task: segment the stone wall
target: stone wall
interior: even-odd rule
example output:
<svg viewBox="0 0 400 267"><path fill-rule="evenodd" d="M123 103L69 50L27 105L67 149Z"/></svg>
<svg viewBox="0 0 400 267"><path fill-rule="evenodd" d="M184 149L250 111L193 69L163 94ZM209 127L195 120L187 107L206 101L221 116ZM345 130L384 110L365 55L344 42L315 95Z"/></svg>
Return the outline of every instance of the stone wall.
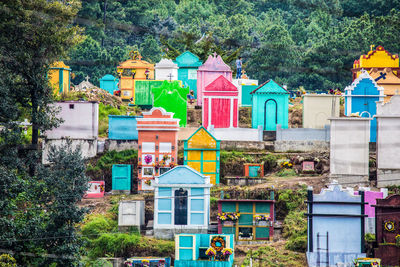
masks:
<svg viewBox="0 0 400 267"><path fill-rule="evenodd" d="M75 148L80 147L81 153L83 158L91 158L96 156L97 152L97 139L45 139L42 144L42 162L43 164L47 164L49 163L48 159L48 155L51 147L52 146L58 147L65 146L67 142L67 140L71 140L72 149L77 149Z"/></svg>
<svg viewBox="0 0 400 267"><path fill-rule="evenodd" d="M330 126L326 126L322 129L300 128L294 128L282 129L281 125L277 125L276 134L276 140L279 141L324 141L329 142L330 138Z"/></svg>
<svg viewBox="0 0 400 267"><path fill-rule="evenodd" d="M138 150L138 141L136 140L114 140L106 139L105 144L104 151L110 151L114 150L116 151L120 151L132 149Z"/></svg>
<svg viewBox="0 0 400 267"><path fill-rule="evenodd" d="M283 140L279 141L275 141L274 144L274 151L277 152L284 152L299 151L303 152L322 151L329 151L329 142L325 141L312 140L306 141L286 141L288 140L282 141Z"/></svg>

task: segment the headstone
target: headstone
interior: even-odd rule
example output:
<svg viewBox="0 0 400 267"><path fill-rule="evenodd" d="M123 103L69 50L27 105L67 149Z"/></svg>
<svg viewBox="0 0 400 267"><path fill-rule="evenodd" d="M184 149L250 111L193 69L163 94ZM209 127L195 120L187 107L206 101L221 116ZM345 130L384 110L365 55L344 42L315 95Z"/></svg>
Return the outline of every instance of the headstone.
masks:
<svg viewBox="0 0 400 267"><path fill-rule="evenodd" d="M321 194L314 194L311 187L308 191L308 210L307 214L308 220L307 241L307 258L308 266L314 267L322 264L325 266L336 266L337 263L352 264L354 259L366 256L364 245L364 202L365 202L362 190L359 196L352 195L352 191L345 190L335 182L330 185L328 189L322 189Z"/></svg>
<svg viewBox="0 0 400 267"><path fill-rule="evenodd" d="M374 79L366 71L362 71L362 73L355 79L351 85L345 88L345 116L351 116L351 114L358 113L361 117L372 118L376 113L376 101L383 101L384 97L384 91L383 87L378 86ZM376 119L372 119L370 126L370 142L376 142Z"/></svg>
<svg viewBox="0 0 400 267"><path fill-rule="evenodd" d="M182 88L179 83L180 82L174 81L175 82L164 81L160 87L153 88L152 92L154 96L154 106L164 108L168 112L174 113L174 118L180 119L179 123L181 127L186 127L187 123L187 95L189 92L189 88Z"/></svg>
<svg viewBox="0 0 400 267"><path fill-rule="evenodd" d="M142 116L129 116L113 115L109 115L108 132L108 138L111 140L138 140L137 119L138 118L142 118Z"/></svg>
<svg viewBox="0 0 400 267"><path fill-rule="evenodd" d="M244 199L240 200L228 199L222 199L218 201L218 234L235 234L235 241L250 241L273 240L274 232L274 204L275 200L264 200Z"/></svg>
<svg viewBox="0 0 400 267"><path fill-rule="evenodd" d="M258 177L264 177L264 164L252 163L245 163L244 166L244 176L247 177L253 178Z"/></svg>
<svg viewBox="0 0 400 267"><path fill-rule="evenodd" d="M135 80L154 80L154 65L142 59L141 54L137 51L130 51L130 59L121 63L117 68L117 72L119 75L120 81L121 99L129 101L135 104Z"/></svg>
<svg viewBox="0 0 400 267"><path fill-rule="evenodd" d="M198 68L197 75L197 104L202 107L203 99L202 101L203 96L202 94L205 88L216 79L222 75L230 82L232 82L232 71L230 67L226 64L224 62L220 56L215 53L209 56L207 60L203 65Z"/></svg>
<svg viewBox="0 0 400 267"><path fill-rule="evenodd" d="M182 81L183 87L188 88L194 92L194 97L197 98L197 71L198 67L202 65L202 61L199 58L199 57L188 51L185 52L178 56L174 62L178 65L178 80Z"/></svg>
<svg viewBox="0 0 400 267"><path fill-rule="evenodd" d="M118 226L120 227L124 227L135 226L139 229L145 225L145 201L143 200L132 200L128 201L122 201L119 203L118 216Z"/></svg>
<svg viewBox="0 0 400 267"><path fill-rule="evenodd" d="M276 131L276 127L279 123L283 129L288 129L288 106L289 92L283 87L272 80L268 80L253 91L251 92L252 98L252 128L257 128L261 125L264 131Z"/></svg>
<svg viewBox="0 0 400 267"><path fill-rule="evenodd" d="M100 88L107 91L112 95L114 94L115 93L113 92L118 90L118 87L119 79L109 74L107 74L101 78L100 81Z"/></svg>
<svg viewBox="0 0 400 267"><path fill-rule="evenodd" d="M155 66L155 78L158 80L166 80L170 81L174 80L178 80L178 65L175 63L170 59L162 58Z"/></svg>
<svg viewBox="0 0 400 267"><path fill-rule="evenodd" d="M174 166L177 165L178 136L179 124L179 119L175 119L172 112L167 112L164 108L159 107L153 108L148 112L143 112L143 118L137 118L138 142L138 190L153 190L154 177L169 170Z"/></svg>
<svg viewBox="0 0 400 267"><path fill-rule="evenodd" d="M368 118L352 117L342 117L338 118L328 118L331 122L330 129L330 177L337 180L342 184L347 184L348 186L363 185L367 185L369 178L369 147L370 119Z"/></svg>
<svg viewBox="0 0 400 267"><path fill-rule="evenodd" d="M89 82L89 78L91 77L87 76L86 75L85 80L84 80L75 87L75 90L78 91L86 91L90 89L95 86L93 84Z"/></svg>
<svg viewBox="0 0 400 267"><path fill-rule="evenodd" d="M238 108L238 93L237 89L231 82L221 75L216 79L204 88L203 95L202 120L203 126L207 128L212 125L216 128L237 128L238 126L239 109Z"/></svg>
<svg viewBox="0 0 400 267"><path fill-rule="evenodd" d="M198 234L190 233L188 234L179 234L175 236L175 258L174 267L185 267L189 266L198 267L210 267L214 266L223 267L231 267L234 263L234 234ZM210 255L215 253L214 257ZM209 255L206 254L208 251Z"/></svg>
<svg viewBox="0 0 400 267"><path fill-rule="evenodd" d="M309 128L322 129L329 124L328 117L339 117L340 109L340 96L335 95L321 94L307 94L303 96L303 128Z"/></svg>
<svg viewBox="0 0 400 267"><path fill-rule="evenodd" d="M105 182L103 181L90 181L88 184L89 187L84 196L84 198L100 198L104 197L105 189Z"/></svg>
<svg viewBox="0 0 400 267"><path fill-rule="evenodd" d="M377 121L377 143L376 147L377 157L377 187L384 187L392 185L400 185L400 161L398 160L400 147L400 143L399 139L400 133L400 95L394 95L389 102L385 103L381 102L376 102L377 110L377 114L375 117Z"/></svg>
<svg viewBox="0 0 400 267"><path fill-rule="evenodd" d="M156 177L153 186L155 188L154 197L154 234L156 238L168 239L172 239L174 234L183 233L207 233L209 224L210 208L210 178L187 166L176 166L171 170Z"/></svg>
<svg viewBox="0 0 400 267"><path fill-rule="evenodd" d="M239 95L239 106L245 106L247 107L252 105L251 98L251 92L258 87L258 80L246 79L233 79L232 82L238 89Z"/></svg>
<svg viewBox="0 0 400 267"><path fill-rule="evenodd" d="M186 165L205 175L210 177L210 184L220 184L220 140L218 140L208 131L202 126L194 132L187 140L184 140L184 165Z"/></svg>
<svg viewBox="0 0 400 267"><path fill-rule="evenodd" d="M372 205L375 207L376 231L376 240L377 246L374 250L374 257L382 259L382 266L395 266L399 265L400 255L400 195L392 195L384 199L377 199L376 205Z"/></svg>
<svg viewBox="0 0 400 267"><path fill-rule="evenodd" d="M314 170L314 162L312 161L303 161L302 164L302 171L305 172L314 172L315 168Z"/></svg>
<svg viewBox="0 0 400 267"><path fill-rule="evenodd" d="M129 194L131 190L132 178L131 165L125 164L114 164L112 167L112 189L114 193L122 192L123 193Z"/></svg>
<svg viewBox="0 0 400 267"><path fill-rule="evenodd" d="M63 61L57 61L50 66L50 69L48 75L49 81L54 93L58 94L67 93L70 91L70 76L71 70L69 66L65 65Z"/></svg>

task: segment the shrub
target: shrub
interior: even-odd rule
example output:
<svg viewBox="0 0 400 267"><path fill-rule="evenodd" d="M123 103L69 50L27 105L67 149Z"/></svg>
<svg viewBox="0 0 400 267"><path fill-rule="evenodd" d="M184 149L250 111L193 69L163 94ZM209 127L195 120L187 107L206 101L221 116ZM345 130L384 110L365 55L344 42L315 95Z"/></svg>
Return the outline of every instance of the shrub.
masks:
<svg viewBox="0 0 400 267"><path fill-rule="evenodd" d="M304 255L300 253L292 252L281 249L277 249L273 247L269 246L264 246L255 251L248 252L242 266L250 266L250 258L253 258L253 266L265 266L284 267L289 266L296 267L300 267L305 266L305 260Z"/></svg>
<svg viewBox="0 0 400 267"><path fill-rule="evenodd" d="M17 266L15 258L8 254L3 254L1 255L0 256L0 267L15 267Z"/></svg>
<svg viewBox="0 0 400 267"><path fill-rule="evenodd" d="M126 257L130 256L128 251L131 250L136 246L137 246L140 241L140 235L133 233L103 233L96 239L91 241L89 246L90 248L89 253L89 257L93 259L95 258L108 256L117 257Z"/></svg>
<svg viewBox="0 0 400 267"><path fill-rule="evenodd" d="M276 174L276 176L281 177L290 177L295 176L297 175L295 171L296 170L291 169L287 169L286 168L279 170Z"/></svg>
<svg viewBox="0 0 400 267"><path fill-rule="evenodd" d="M90 215L86 220L86 221L82 227L81 230L83 236L88 239L96 239L100 234L114 231L115 230L117 226L117 222L108 217L101 214L98 214L94 215Z"/></svg>
<svg viewBox="0 0 400 267"><path fill-rule="evenodd" d="M284 221L283 226L283 237L287 238L288 242L286 244L285 248L294 251L305 252L307 245L307 221L304 215L305 211L293 210L287 215Z"/></svg>
<svg viewBox="0 0 400 267"><path fill-rule="evenodd" d="M307 207L306 206L304 202L306 199L307 194L307 190L306 186L303 186L303 187L297 190L286 189L282 190L277 190L276 193L276 202L275 206L276 206L277 215L276 215L278 219L284 219L287 215L289 213L292 211L297 210L303 210Z"/></svg>

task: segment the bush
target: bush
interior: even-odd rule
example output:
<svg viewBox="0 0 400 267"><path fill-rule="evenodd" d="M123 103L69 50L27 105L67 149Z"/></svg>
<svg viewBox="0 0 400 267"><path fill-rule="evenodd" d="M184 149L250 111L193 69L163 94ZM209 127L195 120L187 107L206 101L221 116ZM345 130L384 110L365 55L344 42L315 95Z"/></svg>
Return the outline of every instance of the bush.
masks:
<svg viewBox="0 0 400 267"><path fill-rule="evenodd" d="M291 211L298 210L303 210L307 207L306 206L304 202L306 200L307 194L307 190L306 186L303 186L303 187L297 190L285 189L276 191L276 205L275 203L277 213L276 215L278 219L284 219Z"/></svg>
<svg viewBox="0 0 400 267"><path fill-rule="evenodd" d="M255 251L248 252L242 266L250 266L250 258L254 259L253 260L253 266L265 266L284 267L289 266L296 267L300 267L305 266L305 259L304 254L288 251L281 249L277 249L273 247L269 246L264 246Z"/></svg>
<svg viewBox="0 0 400 267"><path fill-rule="evenodd" d="M117 226L117 222L108 217L101 214L97 214L93 215L90 215L86 220L84 224L81 229L81 232L84 237L88 239L96 239L100 234L115 231L115 230Z"/></svg>
<svg viewBox="0 0 400 267"><path fill-rule="evenodd" d="M15 258L8 254L3 254L1 255L0 256L0 267L15 267L17 266Z"/></svg>
<svg viewBox="0 0 400 267"><path fill-rule="evenodd" d="M286 244L285 248L294 251L301 252L305 252L307 245L307 220L304 215L304 211L293 210L287 215L284 221L283 226L283 236L289 240Z"/></svg>
<svg viewBox="0 0 400 267"><path fill-rule="evenodd" d="M287 169L286 168L279 170L276 174L276 176L281 177L290 177L295 176L297 175L295 171L296 170L291 169Z"/></svg>
<svg viewBox="0 0 400 267"><path fill-rule="evenodd" d="M272 172L277 166L277 162L278 158L274 155L273 154L269 154L265 156L261 159L264 161L264 171L265 173Z"/></svg>
<svg viewBox="0 0 400 267"><path fill-rule="evenodd" d="M129 251L133 249L140 241L140 235L133 233L103 233L96 239L91 241L89 246L90 248L89 253L89 257L92 259L100 257L110 256L115 257L129 257L130 255Z"/></svg>

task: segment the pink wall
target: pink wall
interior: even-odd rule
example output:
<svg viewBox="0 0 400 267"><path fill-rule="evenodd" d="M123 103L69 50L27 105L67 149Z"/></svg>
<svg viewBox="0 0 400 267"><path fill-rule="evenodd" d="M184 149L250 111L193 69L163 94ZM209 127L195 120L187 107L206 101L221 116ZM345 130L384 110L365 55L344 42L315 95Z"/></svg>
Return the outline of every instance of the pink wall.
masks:
<svg viewBox="0 0 400 267"><path fill-rule="evenodd" d="M229 66L225 64L221 57L214 52L214 55L210 55L207 60L197 71L197 103L200 107L202 105L203 99L202 93L207 85L208 85L221 75L231 82L232 82L232 72Z"/></svg>
<svg viewBox="0 0 400 267"><path fill-rule="evenodd" d="M365 205L365 214L369 216L367 217L375 217L375 208L371 206L376 204L376 199L382 199L383 197L383 192L369 191L365 191L364 195L365 197L365 202L369 203ZM358 191L355 191L354 194L357 195L358 195Z"/></svg>

